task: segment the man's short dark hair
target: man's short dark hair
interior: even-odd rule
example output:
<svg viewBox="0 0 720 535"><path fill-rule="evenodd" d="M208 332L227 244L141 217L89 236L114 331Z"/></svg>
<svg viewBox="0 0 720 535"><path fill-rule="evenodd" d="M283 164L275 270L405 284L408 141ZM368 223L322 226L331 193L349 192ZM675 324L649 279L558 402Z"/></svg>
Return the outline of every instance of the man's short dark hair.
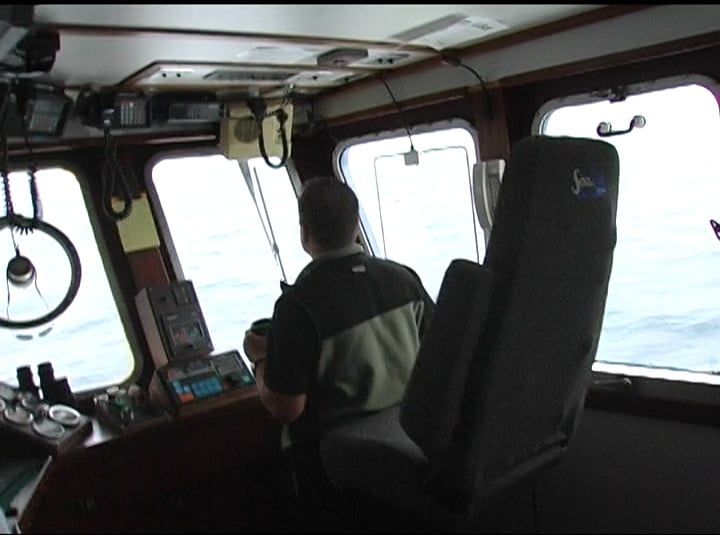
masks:
<svg viewBox="0 0 720 535"><path fill-rule="evenodd" d="M358 200L352 189L344 183L334 178L318 177L305 182L303 190L299 200L299 212L300 224L306 227L309 232L322 248L329 250L336 249L349 245L354 241L356 228L358 221Z"/></svg>

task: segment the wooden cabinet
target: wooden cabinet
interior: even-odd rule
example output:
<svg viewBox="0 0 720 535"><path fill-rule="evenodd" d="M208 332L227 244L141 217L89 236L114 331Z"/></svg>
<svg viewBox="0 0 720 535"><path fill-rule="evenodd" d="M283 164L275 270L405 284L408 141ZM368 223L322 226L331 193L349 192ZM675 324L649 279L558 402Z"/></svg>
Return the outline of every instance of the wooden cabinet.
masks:
<svg viewBox="0 0 720 535"><path fill-rule="evenodd" d="M109 436L96 421L93 435L83 445L53 459L20 521L22 532L65 532L199 530L209 523L231 522L239 528L251 529L257 513L274 500L281 472L279 453L279 428L255 394L234 404L149 426L120 436ZM235 518L216 518L220 514L233 511Z"/></svg>

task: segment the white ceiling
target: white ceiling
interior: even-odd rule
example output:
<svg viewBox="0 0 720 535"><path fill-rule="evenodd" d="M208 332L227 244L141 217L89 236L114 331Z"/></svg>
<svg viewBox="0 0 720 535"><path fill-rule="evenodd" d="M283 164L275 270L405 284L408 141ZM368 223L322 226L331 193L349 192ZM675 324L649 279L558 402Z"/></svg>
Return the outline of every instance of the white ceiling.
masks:
<svg viewBox="0 0 720 535"><path fill-rule="evenodd" d="M463 47L602 7L597 5L170 5L58 5L35 5L35 22L60 28L60 48L51 75L54 80L67 85L116 85L132 76L132 85L150 90L161 88L193 88L250 87L254 82L209 81L203 77L218 69L253 69L254 65L287 70L288 65L294 67L291 79L296 86L311 91L347 83L371 74L378 69L395 69L432 56L439 50ZM317 55L341 47L360 47L369 50L369 57L334 69L317 66ZM390 63L384 60L395 52L406 56Z"/></svg>
<svg viewBox="0 0 720 535"><path fill-rule="evenodd" d="M392 36L451 15L488 18L508 26L510 31L516 31L599 7L595 5L387 5L287 5L281 4L257 5L36 5L35 10L36 21L46 23L145 28L180 29L233 32L265 35L394 42L402 42Z"/></svg>

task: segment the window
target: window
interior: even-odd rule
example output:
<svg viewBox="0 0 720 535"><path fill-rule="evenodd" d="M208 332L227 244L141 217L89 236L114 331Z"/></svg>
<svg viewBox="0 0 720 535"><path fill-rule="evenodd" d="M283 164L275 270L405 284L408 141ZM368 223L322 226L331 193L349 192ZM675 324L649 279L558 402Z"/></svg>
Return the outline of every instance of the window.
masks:
<svg viewBox="0 0 720 535"><path fill-rule="evenodd" d="M152 181L185 279L192 280L217 352L241 347L245 331L253 320L272 316L274 304L280 293L280 283L284 270L286 281L292 283L310 258L301 248L296 195L286 168L272 169L259 158L248 161L248 181L237 161L228 159L221 155L166 158L152 168ZM273 237L279 254L273 255Z"/></svg>
<svg viewBox="0 0 720 535"><path fill-rule="evenodd" d="M30 365L35 374L35 382L38 386L37 364L47 361L52 363L57 378L66 376L73 392L85 391L123 382L133 373L135 363L102 262L78 181L71 172L61 169L47 169L36 173L43 212L43 220L63 232L75 246L81 261L82 277L78 294L68 309L51 323L28 332L1 328L2 344L0 364L0 380L17 386L16 367ZM70 264L60 246L45 234L36 231L28 235L13 233L22 255L29 257L37 270L37 291L34 285L21 290L8 284L0 284L0 316L16 321L27 320L44 315L58 305L63 298L70 282ZM23 172L10 173L11 196L15 212L30 217L32 213L27 174ZM4 269L15 253L11 232L6 228L0 232L0 260ZM41 335L51 325L51 331ZM19 339L18 335L32 339Z"/></svg>
<svg viewBox="0 0 720 535"><path fill-rule="evenodd" d="M720 154L717 149L720 130L718 102L711 91L698 83L630 95L622 102L601 101L561 107L544 116L540 132L547 135L597 138L596 129L600 122L610 122L614 130L626 130L635 114L645 116L646 126L626 134L602 138L616 147L620 156L620 176L617 221L618 234L603 327L594 369L601 371L625 370L630 365L632 374L716 383L718 378L707 374L720 374L720 244L708 222L712 218L720 221Z"/></svg>
<svg viewBox="0 0 720 535"><path fill-rule="evenodd" d="M467 128L455 127L412 135L412 142L419 155L418 165L406 165L404 154L410 149L410 142L407 134L368 141L359 140L340 151L339 167L345 179L357 194L361 205L363 229L373 253L407 265L418 273L431 296L436 297L445 271L452 260L458 258L483 261L485 248L484 235L476 217L472 192L472 169L477 160L475 139Z"/></svg>

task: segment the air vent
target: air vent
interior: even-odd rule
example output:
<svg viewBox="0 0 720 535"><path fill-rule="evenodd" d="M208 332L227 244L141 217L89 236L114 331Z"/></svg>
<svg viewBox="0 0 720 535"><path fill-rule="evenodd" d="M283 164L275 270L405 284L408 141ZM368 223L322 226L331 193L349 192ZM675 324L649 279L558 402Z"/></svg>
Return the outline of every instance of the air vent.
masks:
<svg viewBox="0 0 720 535"><path fill-rule="evenodd" d="M299 47L286 46L282 47L272 46L259 46L238 54L237 55L238 60L247 63L284 64L286 65L298 63L312 63L316 55L324 51L323 47Z"/></svg>
<svg viewBox="0 0 720 535"><path fill-rule="evenodd" d="M384 66L392 66L409 58L411 54L405 53L388 53L386 54L373 56L359 63L363 65Z"/></svg>
<svg viewBox="0 0 720 535"><path fill-rule="evenodd" d="M304 86L325 86L350 82L354 77L354 73L347 71L303 71L295 75L287 81L290 84Z"/></svg>
<svg viewBox="0 0 720 535"><path fill-rule="evenodd" d="M352 48L338 48L322 54L317 57L317 63L319 66L332 67L343 67L368 57L368 49Z"/></svg>
<svg viewBox="0 0 720 535"><path fill-rule="evenodd" d="M284 71L261 71L239 70L216 70L203 77L207 80L227 82L273 82L284 81L290 77L296 75L296 72Z"/></svg>

